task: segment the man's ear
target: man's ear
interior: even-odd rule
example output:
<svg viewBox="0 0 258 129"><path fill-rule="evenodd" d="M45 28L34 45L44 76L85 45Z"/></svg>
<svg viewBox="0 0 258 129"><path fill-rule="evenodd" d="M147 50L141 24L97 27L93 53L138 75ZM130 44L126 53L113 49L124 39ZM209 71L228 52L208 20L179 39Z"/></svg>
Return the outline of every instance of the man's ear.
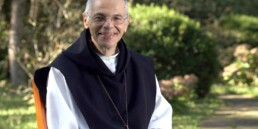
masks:
<svg viewBox="0 0 258 129"><path fill-rule="evenodd" d="M87 29L88 28L87 17L85 13L82 14L83 18L83 24L85 29Z"/></svg>

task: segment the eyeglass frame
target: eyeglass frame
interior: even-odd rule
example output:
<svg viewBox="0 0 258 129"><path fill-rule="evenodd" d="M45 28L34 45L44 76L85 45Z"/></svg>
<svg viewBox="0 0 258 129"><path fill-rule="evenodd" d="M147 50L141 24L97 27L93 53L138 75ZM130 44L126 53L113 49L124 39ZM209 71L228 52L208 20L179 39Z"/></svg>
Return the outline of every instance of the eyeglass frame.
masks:
<svg viewBox="0 0 258 129"><path fill-rule="evenodd" d="M110 19L113 24L118 25L123 24L124 23L127 18L128 20L128 14L124 17L120 15L117 15L110 17L105 16L101 14L97 14L94 16L87 15L88 17L92 19L93 22L99 25L102 25L107 22L108 19ZM115 22L114 18L118 17L117 16L121 17L121 19L122 21L118 23L116 22ZM101 20L103 21L97 21L99 20L95 18L98 16L102 18L105 18L103 19L98 19Z"/></svg>

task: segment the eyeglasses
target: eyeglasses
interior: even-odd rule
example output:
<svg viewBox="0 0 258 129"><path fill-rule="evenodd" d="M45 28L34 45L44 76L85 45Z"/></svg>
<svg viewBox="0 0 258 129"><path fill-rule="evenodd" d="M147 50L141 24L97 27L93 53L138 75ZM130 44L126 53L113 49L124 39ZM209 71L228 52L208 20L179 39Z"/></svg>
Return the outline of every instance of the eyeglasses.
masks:
<svg viewBox="0 0 258 129"><path fill-rule="evenodd" d="M108 19L112 19L110 20L114 23L112 24L118 25L124 23L124 22L128 17L129 16L124 17L119 15L111 17L107 17L102 15L98 15L91 17L93 22L99 25L103 25Z"/></svg>

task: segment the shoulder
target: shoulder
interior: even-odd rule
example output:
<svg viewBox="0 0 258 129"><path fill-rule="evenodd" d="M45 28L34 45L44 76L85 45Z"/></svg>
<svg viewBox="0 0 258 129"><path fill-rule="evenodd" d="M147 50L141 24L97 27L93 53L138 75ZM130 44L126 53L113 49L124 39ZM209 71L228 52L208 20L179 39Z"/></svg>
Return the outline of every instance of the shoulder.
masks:
<svg viewBox="0 0 258 129"><path fill-rule="evenodd" d="M66 59L62 56L61 55L63 54L61 54L49 65L38 69L34 72L34 75L33 79L40 92L46 92L46 88L49 74L51 70L51 67L54 67L60 70L60 67L58 66L63 66L67 64L69 62L65 60L68 60ZM65 63L66 61L67 63Z"/></svg>
<svg viewBox="0 0 258 129"><path fill-rule="evenodd" d="M37 69L34 74L34 78L35 82L39 84L39 85L44 84L44 86L48 77L49 72L51 69L51 67L54 67L59 69L58 66L63 66L69 63L70 62L66 60L69 60L62 55L63 54L61 54L57 57L47 66Z"/></svg>
<svg viewBox="0 0 258 129"><path fill-rule="evenodd" d="M36 70L34 74L34 80L37 86L44 85L46 85L46 81L48 77L48 72L49 74L50 67L46 66L48 67L44 67Z"/></svg>
<svg viewBox="0 0 258 129"><path fill-rule="evenodd" d="M138 63L142 63L150 65L153 65L153 62L151 58L143 55L134 51L132 51L130 50L129 52L131 56L131 58L133 61L137 61Z"/></svg>

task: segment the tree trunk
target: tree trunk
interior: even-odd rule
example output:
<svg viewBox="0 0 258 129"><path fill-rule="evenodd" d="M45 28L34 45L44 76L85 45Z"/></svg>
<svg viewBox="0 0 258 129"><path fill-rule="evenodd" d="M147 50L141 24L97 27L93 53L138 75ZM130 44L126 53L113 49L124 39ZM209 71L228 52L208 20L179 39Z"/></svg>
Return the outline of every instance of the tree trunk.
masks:
<svg viewBox="0 0 258 129"><path fill-rule="evenodd" d="M17 57L18 55L18 47L21 42L23 30L23 24L25 7L25 0L12 0L11 9L11 19L10 26L11 26L10 30L8 51L9 61L9 70L11 81L12 86L15 86L24 85L27 83L26 79L26 75L22 68L20 66L18 62L19 62Z"/></svg>
<svg viewBox="0 0 258 129"><path fill-rule="evenodd" d="M1 12L4 1L5 0L0 0L0 12Z"/></svg>

